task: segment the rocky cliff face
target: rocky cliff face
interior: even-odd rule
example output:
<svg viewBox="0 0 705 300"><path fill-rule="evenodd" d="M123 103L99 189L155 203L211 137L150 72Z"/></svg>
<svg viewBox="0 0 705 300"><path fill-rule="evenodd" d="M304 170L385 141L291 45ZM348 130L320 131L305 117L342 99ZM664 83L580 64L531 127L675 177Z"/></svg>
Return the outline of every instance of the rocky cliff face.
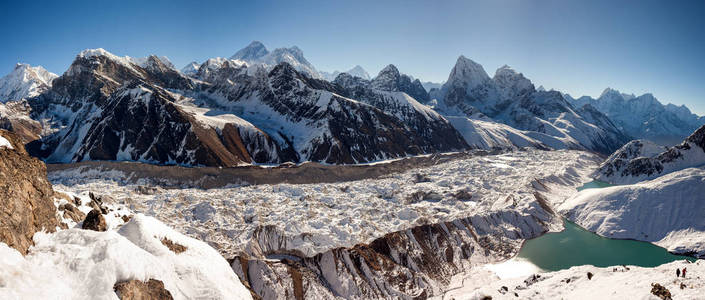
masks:
<svg viewBox="0 0 705 300"><path fill-rule="evenodd" d="M46 167L42 162L28 155L18 136L5 130L0 130L0 137L9 143L0 145L0 203L0 241L16 249L21 253L26 254L28 249L33 243L32 238L35 232L44 230L53 232L59 224L53 200L54 192L46 176Z"/></svg>

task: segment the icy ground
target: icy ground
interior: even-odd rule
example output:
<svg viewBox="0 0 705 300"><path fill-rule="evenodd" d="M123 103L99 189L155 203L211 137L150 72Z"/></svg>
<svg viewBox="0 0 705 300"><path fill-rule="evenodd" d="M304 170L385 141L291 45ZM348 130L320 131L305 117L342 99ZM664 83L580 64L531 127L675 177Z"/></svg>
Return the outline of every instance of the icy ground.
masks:
<svg viewBox="0 0 705 300"><path fill-rule="evenodd" d="M660 299L651 293L653 283L658 283L670 291L673 299L685 299L700 300L705 299L705 261L701 260L694 263L689 263L685 261L678 261L666 264L653 268L645 268L633 266L622 266L599 268L589 265L573 267L567 270L545 273L538 273L537 279L533 275L501 280L487 270L478 269L475 273L455 276L453 280L456 285L442 297L437 299L486 299L487 295L495 299L638 299ZM687 268L686 278L676 278L675 269ZM588 279L588 272L593 274L592 278Z"/></svg>
<svg viewBox="0 0 705 300"><path fill-rule="evenodd" d="M133 211L153 216L179 231L215 246L227 257L245 251L253 233L264 225L275 225L289 237L288 249L311 255L336 247L368 242L377 237L421 224L448 221L505 209L517 210L528 215L539 208L533 193L541 190L556 206L575 192L576 187L590 180L588 176L598 166L598 156L586 152L565 150L557 151L526 150L490 156L479 156L446 162L433 166L375 179L336 183L292 185L288 184L237 186L205 190L191 188L171 189L149 186L144 182L137 184L128 183L129 174L117 172L82 172L76 169L53 172L48 176L57 189L78 193L93 192L97 194L107 194L121 202L127 203ZM553 230L561 230L559 221L551 225Z"/></svg>
<svg viewBox="0 0 705 300"><path fill-rule="evenodd" d="M217 251L200 241L188 237L168 227L154 218L138 214L133 215L126 207L117 203L105 203L108 213L105 218L109 229L104 232L80 229L80 223L68 222L71 228L53 233L37 232L33 238L35 244L24 257L16 250L0 242L0 299L119 299L113 289L114 283L135 279L145 281L149 279L160 280L175 299L251 299L251 294L242 284L227 262ZM81 205L77 206L83 213L92 210L87 204L90 200L87 193L75 194L68 192L69 198L79 197ZM186 247L185 251L177 253L166 247L163 238ZM56 206L66 203L68 199L57 199ZM131 217L126 223L122 216Z"/></svg>

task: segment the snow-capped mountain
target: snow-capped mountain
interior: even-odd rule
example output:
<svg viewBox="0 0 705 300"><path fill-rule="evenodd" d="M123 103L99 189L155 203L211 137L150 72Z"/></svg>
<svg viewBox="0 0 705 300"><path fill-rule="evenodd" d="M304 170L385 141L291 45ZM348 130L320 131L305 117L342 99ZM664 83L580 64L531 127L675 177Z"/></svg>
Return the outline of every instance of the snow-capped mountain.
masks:
<svg viewBox="0 0 705 300"><path fill-rule="evenodd" d="M320 72L324 79L330 81L332 81L336 79L336 77L342 73L346 73L355 77L359 77L366 80L370 80L371 78L369 74L362 67L358 65L356 65L356 66L347 71L342 72L338 71L337 70L331 73L325 72Z"/></svg>
<svg viewBox="0 0 705 300"><path fill-rule="evenodd" d="M180 70L182 74L189 76L193 76L194 75L197 73L200 66L201 65L196 62L195 61L190 63L185 66Z"/></svg>
<svg viewBox="0 0 705 300"><path fill-rule="evenodd" d="M607 182L621 184L637 182L658 177L668 173L691 167L697 167L705 165L705 124L678 145L666 148L647 141L638 140L628 143L614 153L603 162L594 176L598 179Z"/></svg>
<svg viewBox="0 0 705 300"><path fill-rule="evenodd" d="M296 70L314 78L323 78L321 75L311 63L307 61L303 54L303 51L296 46L288 48L277 48L270 52L261 42L253 41L249 45L235 53L230 59L235 60L243 61L251 65L260 64L265 66L266 68L271 69L280 63L285 62L293 66Z"/></svg>
<svg viewBox="0 0 705 300"><path fill-rule="evenodd" d="M223 123L223 129L205 125L196 116L177 104L179 96L171 91L192 90L195 86L192 80L185 77L155 56L137 60L126 57L118 57L102 49L82 51L66 72L54 81L52 88L41 95L30 100L33 118L41 120L50 120L50 126L55 129L53 133L31 143L26 147L36 156L42 157L51 162L67 162L89 160L125 160L192 165L230 166L251 161L241 147L243 143L236 123L230 127Z"/></svg>
<svg viewBox="0 0 705 300"><path fill-rule="evenodd" d="M241 60L214 58L203 63L190 78L155 56L140 59L116 56L102 49L82 51L68 70L44 93L29 100L33 119L47 122L49 134L27 145L32 153L50 162L69 162L89 160L125 160L164 164L230 166L246 163L271 163L313 161L332 163L358 163L434 152L463 150L468 147L461 136L443 117L393 86L388 86L392 91L371 90L359 95L340 86L305 75L284 61L271 69L265 64L249 64ZM248 53L239 53L242 58L252 57Z"/></svg>
<svg viewBox="0 0 705 300"><path fill-rule="evenodd" d="M53 80L58 76L46 70L40 66L33 67L27 64L18 63L15 67L12 72L0 79L0 102L3 103L10 101L15 101L36 96L50 88Z"/></svg>
<svg viewBox="0 0 705 300"><path fill-rule="evenodd" d="M606 115L621 129L630 136L641 139L648 139L660 144L667 146L677 143L701 126L705 124L705 117L694 115L685 105L677 106L672 104L662 105L651 93L638 96L623 93L607 87L597 99L586 96L575 99L567 97L577 108L589 104Z"/></svg>
<svg viewBox="0 0 705 300"><path fill-rule="evenodd" d="M438 117L435 113L420 108L421 112L413 111L413 116L399 114L399 110L384 110L360 100L347 98L348 91L326 81L315 79L304 75L288 63L281 63L268 72L263 68L228 65L206 75L204 65L196 77L212 85L205 87L206 94L219 95L222 99L215 99L214 104L227 111L235 112L268 134L287 154L295 156L286 158L295 161L322 161L330 163L356 163L430 152L457 150L467 147L460 136L446 123L441 127L415 127L416 122L424 123L429 118ZM378 98L397 103L417 103L414 99L404 98L404 93L387 93ZM425 134L447 138L442 141L428 138ZM341 76L353 77L347 74ZM436 119L441 122L446 120Z"/></svg>
<svg viewBox="0 0 705 300"><path fill-rule="evenodd" d="M437 109L447 116L470 116L484 115L496 121L527 132L529 136L553 148L587 149L603 153L610 153L621 146L629 140L607 117L593 109L575 110L573 106L564 99L561 93L554 91L537 91L533 84L521 74L506 66L499 68L494 77L490 78L481 65L461 55L451 72L447 81L441 89L431 94L431 98L438 100Z"/></svg>
<svg viewBox="0 0 705 300"><path fill-rule="evenodd" d="M378 90L387 91L400 91L405 93L422 103L426 103L430 100L428 94L418 79L413 80L410 76L400 73L398 69L395 66L390 64L379 72L375 78L371 80L371 87Z"/></svg>

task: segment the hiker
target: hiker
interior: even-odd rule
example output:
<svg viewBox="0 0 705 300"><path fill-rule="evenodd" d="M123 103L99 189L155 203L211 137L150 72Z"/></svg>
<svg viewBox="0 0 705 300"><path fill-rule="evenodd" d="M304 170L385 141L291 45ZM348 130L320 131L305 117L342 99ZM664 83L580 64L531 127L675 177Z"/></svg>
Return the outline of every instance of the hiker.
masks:
<svg viewBox="0 0 705 300"><path fill-rule="evenodd" d="M677 278L681 276L680 275L681 272L679 268L677 268L676 271L676 276Z"/></svg>
<svg viewBox="0 0 705 300"><path fill-rule="evenodd" d="M682 273L683 278L685 278L686 277L686 273L687 269L685 268L683 268Z"/></svg>

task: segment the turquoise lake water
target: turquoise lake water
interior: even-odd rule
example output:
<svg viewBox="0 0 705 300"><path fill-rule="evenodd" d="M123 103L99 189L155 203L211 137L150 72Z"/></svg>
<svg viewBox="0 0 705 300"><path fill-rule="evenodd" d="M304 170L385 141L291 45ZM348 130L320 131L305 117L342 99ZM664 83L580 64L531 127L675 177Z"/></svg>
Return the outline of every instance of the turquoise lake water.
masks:
<svg viewBox="0 0 705 300"><path fill-rule="evenodd" d="M518 258L526 259L541 269L548 271L554 271L587 264L602 267L621 265L633 265L645 267L653 267L677 260L687 259L694 262L694 258L676 255L669 253L665 249L646 242L605 238L584 229L572 222L564 220L565 230L557 233L548 233L536 238L526 241L518 254ZM603 188L611 185L603 182L593 181L582 186L579 190L590 188Z"/></svg>

